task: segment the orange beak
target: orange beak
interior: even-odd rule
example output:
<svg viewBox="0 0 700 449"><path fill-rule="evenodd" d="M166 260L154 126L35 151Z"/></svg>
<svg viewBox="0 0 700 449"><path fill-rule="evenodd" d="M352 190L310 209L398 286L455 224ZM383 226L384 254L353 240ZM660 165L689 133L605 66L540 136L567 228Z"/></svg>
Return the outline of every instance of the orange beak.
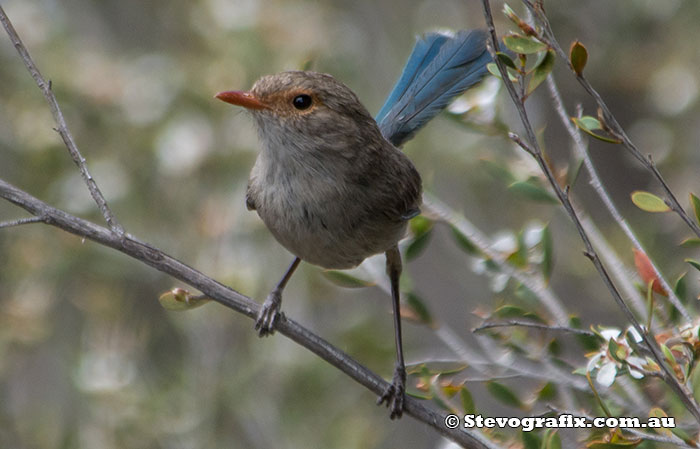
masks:
<svg viewBox="0 0 700 449"><path fill-rule="evenodd" d="M250 92L240 91L224 91L215 95L215 98L231 104L244 107L248 109L269 109L269 107L263 103Z"/></svg>

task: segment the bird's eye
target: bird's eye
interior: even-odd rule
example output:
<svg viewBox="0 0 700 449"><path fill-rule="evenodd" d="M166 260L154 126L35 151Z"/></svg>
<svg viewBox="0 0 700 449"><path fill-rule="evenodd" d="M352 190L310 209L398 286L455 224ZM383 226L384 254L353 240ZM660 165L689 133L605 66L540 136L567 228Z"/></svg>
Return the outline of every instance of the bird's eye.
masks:
<svg viewBox="0 0 700 449"><path fill-rule="evenodd" d="M304 110L310 107L312 103L312 99L309 95L305 94L301 94L294 97L292 102L294 107L299 110Z"/></svg>

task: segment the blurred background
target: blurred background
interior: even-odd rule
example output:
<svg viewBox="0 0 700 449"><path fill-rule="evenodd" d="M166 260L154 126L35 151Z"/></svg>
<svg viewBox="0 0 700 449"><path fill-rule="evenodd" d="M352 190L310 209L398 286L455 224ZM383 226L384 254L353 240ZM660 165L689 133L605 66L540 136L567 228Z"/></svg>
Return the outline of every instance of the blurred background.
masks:
<svg viewBox="0 0 700 449"><path fill-rule="evenodd" d="M246 181L259 147L250 116L212 98L217 91L248 88L263 74L305 67L332 74L353 89L374 114L395 82L418 34L432 29L484 27L480 1L420 0L300 1L222 0L170 1L8 0L2 4L44 76L50 79L71 131L111 207L128 232L243 293L262 301L292 259L244 204ZM162 309L158 295L182 284L119 253L46 226L35 224L0 230L0 446L16 448L200 448L334 447L341 448L445 447L439 435L408 417L393 423L373 395L313 355L280 336L258 339L251 321L214 303L182 314ZM682 203L687 206L687 192L700 193L700 109L697 102L700 67L700 5L694 0L632 0L624 2L562 0L545 4L562 47L579 38L590 52L586 73L643 153L651 153ZM503 166L519 180L538 175L535 164L503 136L503 125L520 131L512 106L493 78L450 113L437 118L404 148L423 176L425 189L465 216L506 253L520 234L537 235L548 222L554 244L554 267L549 286L583 325L628 326L591 265L581 254L581 241L560 207L521 196L485 167ZM513 303L540 311L542 307L460 248L448 227L435 224L425 247L405 265L406 286L424 301L432 316L432 326L409 322L404 329L404 345L409 363L460 359L447 337L457 346L488 348L471 333L496 306ZM101 224L101 217L57 133L45 101L4 33L0 37L0 177L50 204ZM388 379L393 369L394 346L389 296L379 287L348 289L337 286L317 267L303 264L285 292L285 312ZM677 216L642 213L628 199L633 189L659 191L646 172L619 147L592 140L589 151L613 197L669 280L688 270L682 260L695 254L676 245L689 234ZM569 161L569 141L543 87L527 103L548 156L562 169ZM584 172L573 187L577 203L596 223L623 264L622 271L635 278L629 242L592 195ZM558 60L554 72L570 113L580 103L587 114L596 115L593 104ZM478 410L494 415L513 411L493 398L477 375L468 383ZM575 366L585 365L584 351L572 343L561 356ZM21 210L0 201L0 222L25 216ZM495 1L492 5L500 33L509 26ZM381 258L369 261L365 276L376 274ZM691 272L689 293L697 296L697 276ZM533 379L516 378L509 384L522 387Z"/></svg>

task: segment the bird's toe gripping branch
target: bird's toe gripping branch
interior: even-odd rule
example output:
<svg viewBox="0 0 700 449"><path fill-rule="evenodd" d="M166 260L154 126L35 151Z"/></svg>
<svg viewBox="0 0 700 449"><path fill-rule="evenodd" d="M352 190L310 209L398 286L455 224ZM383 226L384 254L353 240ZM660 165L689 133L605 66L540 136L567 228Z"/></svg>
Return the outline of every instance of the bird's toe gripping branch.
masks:
<svg viewBox="0 0 700 449"><path fill-rule="evenodd" d="M402 417L405 397L406 371L404 366L397 366L395 369L392 382L385 390L383 394L378 398L377 402L378 406L384 403L390 408L390 417L392 420Z"/></svg>

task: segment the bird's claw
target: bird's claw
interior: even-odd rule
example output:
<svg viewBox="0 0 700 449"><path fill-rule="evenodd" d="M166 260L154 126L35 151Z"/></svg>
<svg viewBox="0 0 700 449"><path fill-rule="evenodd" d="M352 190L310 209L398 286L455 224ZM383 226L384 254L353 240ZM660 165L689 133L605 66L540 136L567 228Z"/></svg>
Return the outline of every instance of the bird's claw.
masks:
<svg viewBox="0 0 700 449"><path fill-rule="evenodd" d="M259 337L263 337L271 335L275 332L275 327L280 318L283 314L281 311L281 292L277 290L273 290L268 296L262 306L258 314L255 325Z"/></svg>
<svg viewBox="0 0 700 449"><path fill-rule="evenodd" d="M392 383L387 387L382 395L378 398L377 403L379 405L385 403L390 410L390 419L394 419L401 418L403 411L405 396L405 389L406 375L405 368L397 366L394 372Z"/></svg>

